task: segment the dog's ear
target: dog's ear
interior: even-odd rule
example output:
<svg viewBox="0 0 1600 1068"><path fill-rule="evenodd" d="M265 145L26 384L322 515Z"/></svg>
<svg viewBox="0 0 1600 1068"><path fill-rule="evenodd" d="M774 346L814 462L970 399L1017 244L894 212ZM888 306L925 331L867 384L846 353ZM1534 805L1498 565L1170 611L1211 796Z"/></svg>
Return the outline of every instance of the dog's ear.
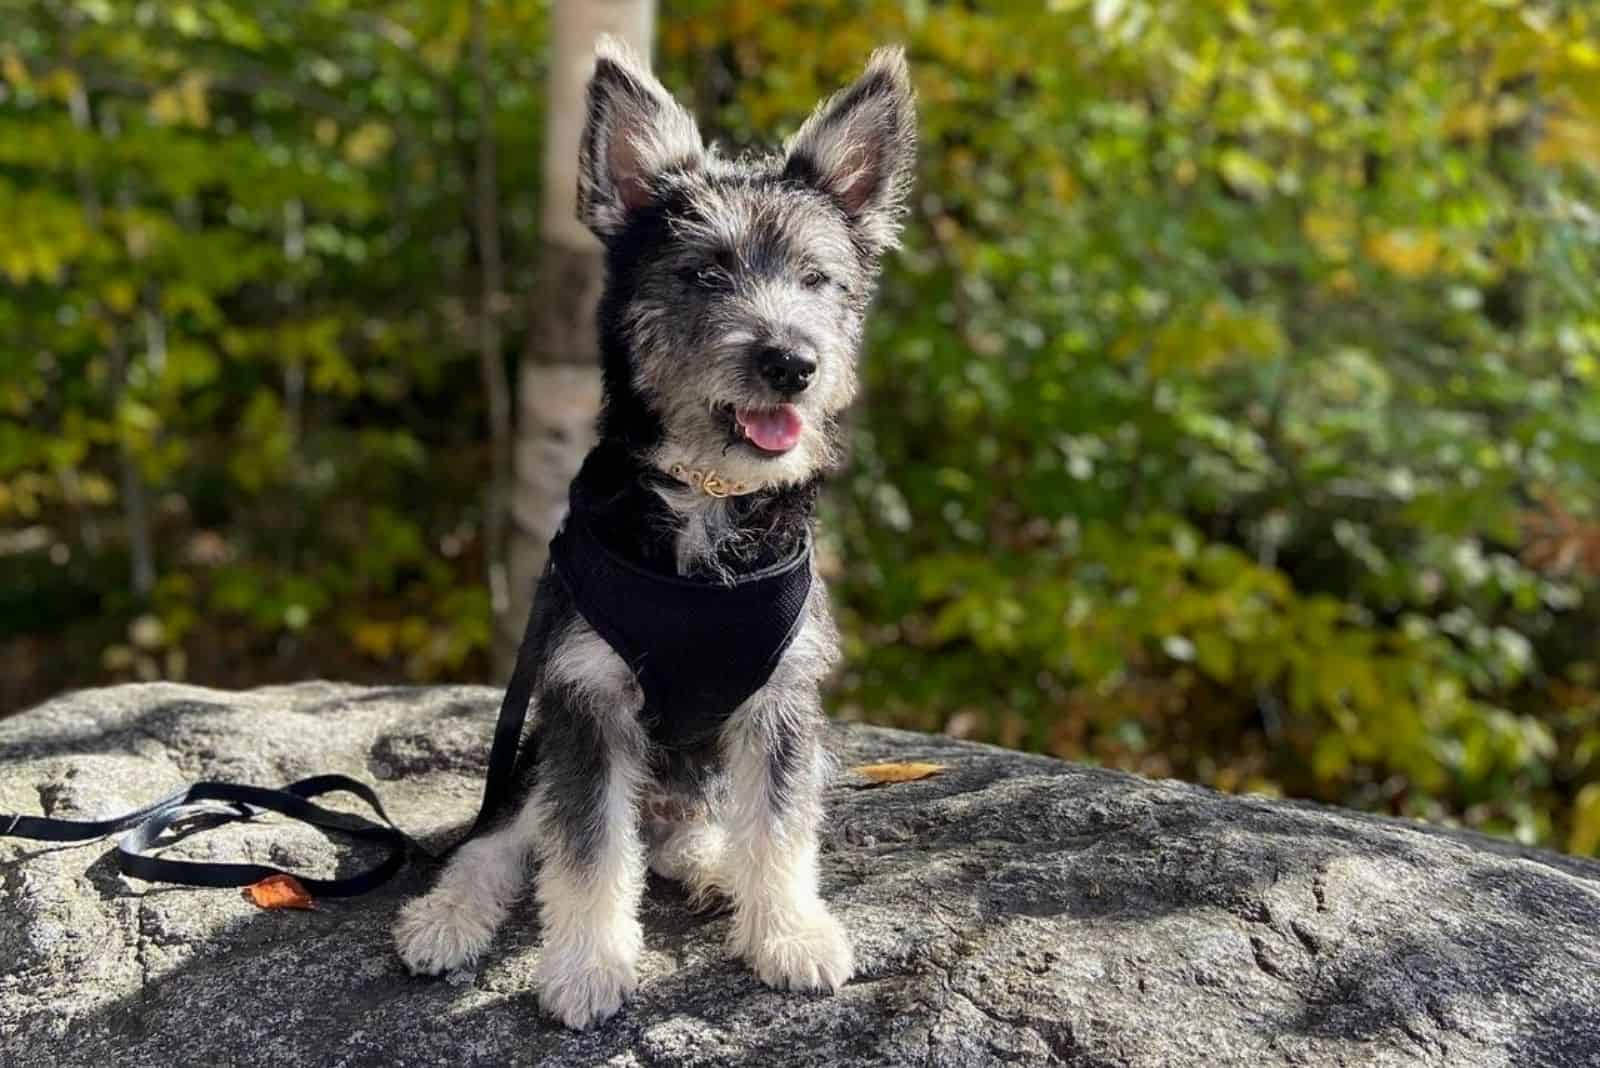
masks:
<svg viewBox="0 0 1600 1068"><path fill-rule="evenodd" d="M868 249L875 255L896 245L913 180L916 149L915 95L902 48L879 48L870 58L864 73L854 84L820 104L786 146L785 177L801 180L830 195L854 222Z"/></svg>
<svg viewBox="0 0 1600 1068"><path fill-rule="evenodd" d="M657 179L666 171L698 169L705 151L693 117L678 104L638 58L618 39L605 35L597 41L595 67L587 89L587 116L580 146L578 212L580 220L602 238L622 230L629 215L650 204L658 192Z"/></svg>

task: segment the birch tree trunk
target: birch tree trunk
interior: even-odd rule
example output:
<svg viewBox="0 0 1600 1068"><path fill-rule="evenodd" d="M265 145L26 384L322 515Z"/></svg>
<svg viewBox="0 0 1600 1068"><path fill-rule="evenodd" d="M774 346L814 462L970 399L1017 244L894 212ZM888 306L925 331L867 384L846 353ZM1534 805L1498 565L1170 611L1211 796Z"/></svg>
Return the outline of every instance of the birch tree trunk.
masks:
<svg viewBox="0 0 1600 1068"><path fill-rule="evenodd" d="M584 95L596 39L607 32L627 42L639 55L649 56L655 15L655 0L558 0L553 4L542 219L543 247L532 311L534 327L520 367L511 526L508 550L510 608L497 621L495 666L497 678L507 677L535 584L545 562L547 545L565 511L567 487L592 442L601 393L595 313L603 277L600 244L576 219L577 153L585 116Z"/></svg>

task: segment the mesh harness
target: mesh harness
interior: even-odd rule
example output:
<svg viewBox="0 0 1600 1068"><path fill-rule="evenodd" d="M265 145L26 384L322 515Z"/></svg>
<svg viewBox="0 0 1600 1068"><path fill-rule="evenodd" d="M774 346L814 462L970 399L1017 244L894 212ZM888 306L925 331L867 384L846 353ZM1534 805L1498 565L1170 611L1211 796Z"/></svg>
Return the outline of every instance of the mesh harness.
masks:
<svg viewBox="0 0 1600 1068"><path fill-rule="evenodd" d="M643 568L614 554L596 535L592 516L575 493L569 518L550 544L550 561L582 617L630 667L644 692L643 720L654 744L673 749L690 749L709 740L733 712L765 684L801 627L812 580L810 539L790 559L725 582L684 578Z"/></svg>

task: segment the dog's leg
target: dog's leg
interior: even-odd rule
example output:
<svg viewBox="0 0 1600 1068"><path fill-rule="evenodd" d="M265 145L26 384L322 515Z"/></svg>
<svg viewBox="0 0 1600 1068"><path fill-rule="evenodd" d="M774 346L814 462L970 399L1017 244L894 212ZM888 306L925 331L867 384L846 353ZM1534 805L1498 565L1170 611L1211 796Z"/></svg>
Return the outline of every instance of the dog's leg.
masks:
<svg viewBox="0 0 1600 1068"><path fill-rule="evenodd" d="M526 811L497 831L466 843L453 857L430 892L410 902L400 913L394 929L395 944L405 965L413 974L437 974L473 963L490 942L523 885L528 856L536 827Z"/></svg>
<svg viewBox="0 0 1600 1068"><path fill-rule="evenodd" d="M543 930L543 947L536 978L542 1007L570 1028L581 1029L611 1017L636 986L636 962L644 940L637 913L645 879L645 856L639 828L637 800L646 775L644 740L632 711L622 712L614 705L599 711L594 695L559 685L541 697L543 736L535 800L540 815L539 866L535 884Z"/></svg>
<svg viewBox="0 0 1600 1068"><path fill-rule="evenodd" d="M728 828L728 874L735 910L729 946L749 961L761 980L773 987L800 990L837 990L854 971L853 953L842 925L832 916L818 894L818 836L826 763L820 740L821 715L812 686L803 698L785 686L774 686L760 693L727 725L723 740L731 788Z"/></svg>

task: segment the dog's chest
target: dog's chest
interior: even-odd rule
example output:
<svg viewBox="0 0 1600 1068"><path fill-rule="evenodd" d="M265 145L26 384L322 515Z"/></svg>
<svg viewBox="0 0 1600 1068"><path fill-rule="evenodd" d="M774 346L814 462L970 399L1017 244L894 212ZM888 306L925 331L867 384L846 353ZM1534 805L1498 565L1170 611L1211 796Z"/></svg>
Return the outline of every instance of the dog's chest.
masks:
<svg viewBox="0 0 1600 1068"><path fill-rule="evenodd" d="M586 516L576 511L551 544L551 561L579 613L633 671L644 693L643 719L653 744L669 750L693 750L715 737L729 717L766 682L802 625L812 578L809 544L791 559L725 583L681 578L646 570L615 555L597 539Z"/></svg>

